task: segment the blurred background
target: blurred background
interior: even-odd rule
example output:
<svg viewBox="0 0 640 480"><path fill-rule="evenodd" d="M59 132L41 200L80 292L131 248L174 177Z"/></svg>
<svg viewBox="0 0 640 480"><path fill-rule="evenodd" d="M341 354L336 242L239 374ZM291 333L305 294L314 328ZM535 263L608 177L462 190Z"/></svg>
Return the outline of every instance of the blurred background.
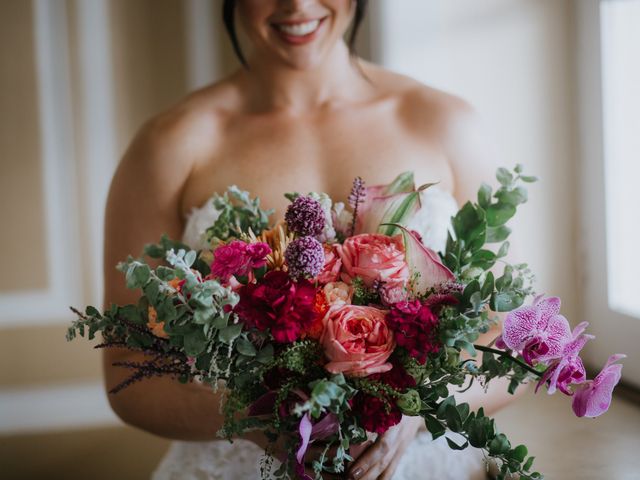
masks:
<svg viewBox="0 0 640 480"><path fill-rule="evenodd" d="M209 83L238 67L221 26L220 0L0 0L0 257L4 272L0 277L0 462L3 478L147 478L169 442L125 426L110 411L101 384L100 355L85 342L64 342L69 306L102 303L102 226L104 205L110 177L128 143L143 121L179 100L188 91ZM640 422L640 359L636 345L640 337L639 255L640 211L637 188L640 171L640 0L373 0L358 49L362 56L469 100L484 117L501 163L510 167L519 162L542 180L530 188L530 200L517 219L512 242L537 275L538 290L563 297L563 312L574 325L586 319L598 340L585 350L589 368L598 371L610 353L625 352L622 388L609 413L595 420L572 419L569 399L530 394L498 415L498 424L518 442L525 442L537 457L537 468L553 479L639 478Z"/></svg>

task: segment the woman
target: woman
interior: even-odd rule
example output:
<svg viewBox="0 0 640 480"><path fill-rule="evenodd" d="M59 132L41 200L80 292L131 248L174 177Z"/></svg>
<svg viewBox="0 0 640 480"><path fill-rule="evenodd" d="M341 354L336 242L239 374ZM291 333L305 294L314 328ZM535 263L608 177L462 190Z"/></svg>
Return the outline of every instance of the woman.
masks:
<svg viewBox="0 0 640 480"><path fill-rule="evenodd" d="M213 194L234 183L260 197L264 205L276 208L275 219L282 216L287 203L282 191L325 191L334 198L344 198L354 177L360 175L370 184L385 183L402 171L413 170L419 183L438 181L445 196L463 202L474 194L480 178L488 178L491 168L481 156L470 108L461 100L355 58L342 38L354 20L351 48L367 2L359 0L242 0L224 2L225 18L236 52L246 66L227 78L189 95L173 108L149 121L132 142L113 179L106 214L105 272L106 304L132 302L136 293L127 290L114 265L130 253L140 251L145 243L156 241L164 232L174 239L182 237L191 210L202 205ZM126 423L169 438L194 441L213 440L222 422L218 407L221 396L198 384L182 385L168 378L147 380L109 397L114 410ZM415 448L422 421L407 417L379 439L349 467L350 479L391 479L399 465L420 465L420 474L397 473L402 478L443 478L442 467L454 478L470 478L474 472L483 475L481 463L473 459L464 474L453 470L471 457L464 454L447 464L448 453L432 456L428 468L422 466L430 448L426 443ZM256 457L266 443L258 433L230 446L227 442L183 443L158 471L158 478L195 478L257 478ZM136 359L137 353L113 350L104 354L107 387L117 384L127 372L111 366L112 362ZM233 22L235 13L251 45L245 52L239 48ZM502 393L481 397L486 410L496 408L504 399ZM464 399L477 407L479 394L467 393Z"/></svg>

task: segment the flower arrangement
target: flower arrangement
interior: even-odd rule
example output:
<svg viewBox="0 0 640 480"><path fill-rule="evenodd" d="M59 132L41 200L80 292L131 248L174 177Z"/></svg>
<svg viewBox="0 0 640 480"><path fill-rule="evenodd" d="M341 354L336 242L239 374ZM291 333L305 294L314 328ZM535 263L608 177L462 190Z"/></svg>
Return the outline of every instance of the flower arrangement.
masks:
<svg viewBox="0 0 640 480"><path fill-rule="evenodd" d="M130 257L117 266L125 274L128 287L142 292L136 305L114 306L102 313L89 305L70 326L67 337L102 334L101 348L124 347L146 353L144 361L117 364L133 373L110 393L114 393L144 378L169 375L182 382L199 380L218 390L224 383L224 426L218 435L231 439L250 430L260 429L272 443L283 439L288 455L275 459L266 451L261 469L262 478L313 478L304 470L306 450L313 441L324 446L323 454L311 463L316 480L325 472L342 473L351 457L349 448L365 441L370 434L382 434L406 415L422 417L433 439L454 431L463 443L446 438L452 449L481 448L500 465L499 479L516 473L523 479L541 479L542 475L531 470L533 461L524 445L513 446L481 408L475 413L448 393L450 387L463 389L474 380L485 384L498 377L510 378L509 392L533 378L551 394L558 390L572 398L575 415L593 417L606 412L621 374L620 355L613 355L594 380L588 380L579 353L592 336L584 333L586 322L572 330L560 314L560 298L534 295L531 274L527 266L506 264L510 229L505 225L528 198L524 183L536 181L517 166L514 171L498 169L499 189L482 184L476 202L467 202L453 218L445 250L437 254L408 226L421 207L421 193L430 186L415 187L412 173L404 173L387 185L368 187L357 177L346 207L322 193L286 194L291 203L282 222L274 226L268 222L271 211L261 210L259 200L234 187L212 199L221 215L207 231L207 248L197 251L164 236L159 243L145 246L145 256L167 262L153 270L143 259ZM500 335L490 347L473 343L498 322L495 312L507 312ZM504 265L500 276L496 273L498 261Z"/></svg>

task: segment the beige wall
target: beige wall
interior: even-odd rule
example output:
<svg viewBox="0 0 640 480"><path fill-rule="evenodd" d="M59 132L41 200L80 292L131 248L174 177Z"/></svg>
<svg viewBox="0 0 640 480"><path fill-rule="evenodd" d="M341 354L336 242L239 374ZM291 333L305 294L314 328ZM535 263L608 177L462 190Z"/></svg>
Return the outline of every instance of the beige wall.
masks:
<svg viewBox="0 0 640 480"><path fill-rule="evenodd" d="M567 314L574 319L579 307L573 292L574 274L574 140L571 91L573 68L573 2L566 0L489 0L405 1L379 0L373 14L372 56L381 55L385 64L469 99L489 121L490 130L495 133L497 151L506 164L523 162L545 182L531 189L532 199L520 218L515 239L539 275L541 288L564 296ZM27 0L1 0L0 5L0 215L0 253L5 272L0 280L0 294L35 291L47 287L46 263L47 239L44 227L45 203L42 186L43 178L37 85L33 9ZM111 89L114 108L113 133L115 156L121 154L142 121L179 99L189 88L189 50L187 24L190 3L185 0L106 0ZM77 385L97 385L100 380L100 356L85 343L66 344L63 338L68 317L49 318L45 315L18 322L0 322L0 396L38 386L43 406L49 401L46 390L74 392ZM80 470L69 466L79 456L96 459L105 478L134 478L141 470L127 471L124 461L104 461L107 454L119 460L138 441L150 446L138 463L147 472L167 445L164 440L152 440L99 415L95 425L70 423L44 432L0 432L0 464L18 468L20 458L31 458L33 445L52 454L15 474L13 478L41 478L45 472L65 473L65 478L84 478ZM92 193L82 180L91 166L85 152L90 151L83 100L86 87L79 64L82 36L77 24L83 21L78 0L51 0L50 4L66 6L66 13L73 127L72 150L78 201L68 220L81 239L78 261L82 279L77 304L89 303L97 294L87 287L97 273L87 257L91 251L84 219L92 213L87 200ZM216 70L227 73L236 63L223 40L222 25L217 17L213 24L211 55L217 58ZM101 462L95 454L98 448L106 448ZM212 0L217 15L218 0ZM0 411L0 428L5 420Z"/></svg>
<svg viewBox="0 0 640 480"><path fill-rule="evenodd" d="M39 159L40 133L38 122L38 104L33 40L30 28L32 13L31 3L19 0L0 1L0 18L13 20L3 23L0 32L0 58L4 59L0 65L0 110L2 117L2 127L0 131L0 160L2 167L0 178L1 225L19 225L19 228L3 228L0 237L0 251L13 253L3 258L4 271L13 273L0 275L0 291L18 291L30 288L44 288L47 284L45 237L42 204L43 200L41 171ZM40 275L35 275L23 266L26 259L44 269Z"/></svg>

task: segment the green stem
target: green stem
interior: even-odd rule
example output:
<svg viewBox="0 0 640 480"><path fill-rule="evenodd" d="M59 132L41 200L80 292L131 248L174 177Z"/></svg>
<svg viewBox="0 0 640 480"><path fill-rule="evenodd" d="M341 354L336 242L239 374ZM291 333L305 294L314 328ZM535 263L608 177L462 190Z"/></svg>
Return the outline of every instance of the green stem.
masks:
<svg viewBox="0 0 640 480"><path fill-rule="evenodd" d="M481 345L473 345L478 350L491 353L506 358L515 363L519 365L523 368L536 376L541 377L544 372L540 372L535 369L524 362L515 357L511 356L509 352L504 351Z"/></svg>

